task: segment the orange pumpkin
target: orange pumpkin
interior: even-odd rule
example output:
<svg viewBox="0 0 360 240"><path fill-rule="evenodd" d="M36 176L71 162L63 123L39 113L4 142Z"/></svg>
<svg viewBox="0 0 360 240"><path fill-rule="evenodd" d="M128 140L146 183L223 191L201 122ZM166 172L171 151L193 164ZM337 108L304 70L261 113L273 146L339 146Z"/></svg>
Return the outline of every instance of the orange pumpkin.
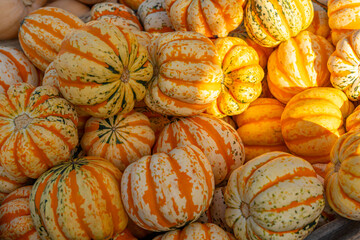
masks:
<svg viewBox="0 0 360 240"><path fill-rule="evenodd" d="M314 11L314 17L312 22L308 28L305 30L315 34L321 36L325 38L329 41L332 42L331 37L331 30L329 26L329 20L327 12L327 9L323 4L316 2L313 1Z"/></svg>
<svg viewBox="0 0 360 240"><path fill-rule="evenodd" d="M346 118L346 131L350 132L351 131L355 131L360 130L360 106L357 106L353 112Z"/></svg>
<svg viewBox="0 0 360 240"><path fill-rule="evenodd" d="M17 178L12 176L6 172L4 168L3 168L0 163L0 204L1 204L3 200L8 194L21 187L27 184L27 178Z"/></svg>
<svg viewBox="0 0 360 240"><path fill-rule="evenodd" d="M111 240L136 240L138 239L134 237L128 229L125 229L124 231L120 233L115 235Z"/></svg>

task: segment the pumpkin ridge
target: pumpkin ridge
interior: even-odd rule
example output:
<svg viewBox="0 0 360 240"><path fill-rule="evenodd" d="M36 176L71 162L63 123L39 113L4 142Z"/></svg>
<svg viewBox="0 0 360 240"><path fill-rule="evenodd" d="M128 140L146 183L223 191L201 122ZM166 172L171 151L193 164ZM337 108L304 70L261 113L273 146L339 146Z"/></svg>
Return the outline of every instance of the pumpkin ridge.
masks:
<svg viewBox="0 0 360 240"><path fill-rule="evenodd" d="M60 139L67 145L69 149L71 149L75 146L72 146L72 145L63 135L58 132L58 129L54 128L53 126L49 127L43 125L39 123L33 123L33 125L35 125L44 129L52 133Z"/></svg>
<svg viewBox="0 0 360 240"><path fill-rule="evenodd" d="M210 227L207 226L207 224L201 224L201 228L202 228L205 235L205 238L203 239L211 239L211 237L209 233L210 231Z"/></svg>
<svg viewBox="0 0 360 240"><path fill-rule="evenodd" d="M25 130L27 131L25 131L29 139L30 146L31 145L34 149L34 151L32 151L36 157L40 160L41 163L45 164L47 168L53 166L53 164L48 157L44 152L42 149L40 149L31 136L28 129ZM41 160L43 159L44 161Z"/></svg>
<svg viewBox="0 0 360 240"><path fill-rule="evenodd" d="M304 8L303 4L300 2L298 1L300 0L296 0L292 1L296 4L297 9L300 9L301 18L302 20L306 20ZM310 25L312 21L308 21L308 25ZM302 26L302 27L305 31L306 26ZM292 33L292 31L291 30L288 32ZM312 1L310 4L312 5ZM294 34L290 34L292 35ZM306 24L306 21L305 22Z"/></svg>
<svg viewBox="0 0 360 240"><path fill-rule="evenodd" d="M37 27L41 29L43 29L50 33L52 35L56 37L60 40L64 39L65 35L64 37L60 32L54 30L51 25L48 25L43 23L30 18L26 19L26 21L32 25Z"/></svg>
<svg viewBox="0 0 360 240"><path fill-rule="evenodd" d="M279 212L289 210L289 209L303 205L311 205L311 203L313 203L319 200L319 199L323 199L323 195L322 194L314 197L311 197L300 202L296 201L291 202L289 205L282 207L274 209L263 210L266 212Z"/></svg>
<svg viewBox="0 0 360 240"><path fill-rule="evenodd" d="M198 88L202 90L206 89L207 90L211 90L211 89L215 91L218 87L218 83L212 82L207 82L205 88L201 85L203 85L205 84L196 80L193 81L189 80L184 80L177 78L169 78L165 76L164 77L164 73L160 73L162 79L163 77L164 81L168 81L175 84L185 86L192 86L197 87L199 84L199 86ZM200 85L202 87L201 89L200 87Z"/></svg>
<svg viewBox="0 0 360 240"><path fill-rule="evenodd" d="M266 27L267 26L264 26L262 21L260 17L259 16L261 13L258 11L257 10L255 4L251 5L250 6L252 7L251 12L252 13L251 15L252 17L256 22L257 25L258 23L259 29L265 33L267 37L268 37L273 41L277 42L280 40L278 40L270 33ZM260 44L258 40L256 39L253 40ZM249 1L250 3L253 1ZM251 37L251 33L249 36Z"/></svg>
<svg viewBox="0 0 360 240"><path fill-rule="evenodd" d="M268 0L273 6L276 12L282 13L277 15L281 20L282 25L285 26L287 32L292 33L291 29L289 25L288 21L284 15L283 8L281 4L280 5L278 0ZM276 30L280 32L279 28L278 30L277 28ZM296 2L296 0L293 1Z"/></svg>
<svg viewBox="0 0 360 240"><path fill-rule="evenodd" d="M291 144L298 144L306 142L310 140L316 139L319 137L317 136L301 136L301 138L297 139L286 139L286 144L290 143ZM326 130L326 132L321 133L323 136L328 135L335 134L329 130ZM327 153L326 155L328 155ZM323 156L322 154L321 156Z"/></svg>
<svg viewBox="0 0 360 240"><path fill-rule="evenodd" d="M24 52L26 52L29 57L27 58L35 59L35 61L37 61L44 65L49 65L50 63L50 61L46 60L33 49L28 46L24 41L23 38L19 38L20 45Z"/></svg>
<svg viewBox="0 0 360 240"><path fill-rule="evenodd" d="M356 208L359 209L360 209L360 203L355 200L346 194L342 186L342 184L340 184L340 180L338 184L340 191L340 192L343 198L350 200L355 206L356 204ZM338 177L339 179L339 176Z"/></svg>
<svg viewBox="0 0 360 240"><path fill-rule="evenodd" d="M19 143L18 145L19 137L19 132L16 132L15 134L14 151L14 162L17 168L17 169L21 176L27 176L24 174L25 170L24 172L24 167L20 164L18 158L19 160L18 154L19 150L18 152ZM13 136L13 134L10 135Z"/></svg>
<svg viewBox="0 0 360 240"><path fill-rule="evenodd" d="M201 15L202 16L198 18L201 19L201 24L204 25L205 29L205 33L204 34L205 36L210 35L212 35L212 31L208 23L206 18L206 14L205 14L201 5L201 0L198 0L199 11Z"/></svg>
<svg viewBox="0 0 360 240"><path fill-rule="evenodd" d="M4 181L8 182L12 184L17 184L19 183L6 177L0 176L0 182L4 182ZM6 201L2 201L1 204L1 205L6 203ZM11 198L9 201L12 200Z"/></svg>
<svg viewBox="0 0 360 240"><path fill-rule="evenodd" d="M29 106L27 104L26 110L29 111L27 110L33 111L40 105L41 105L47 101L49 99L54 98L47 95L45 95L41 97L41 100L37 100L35 104L30 107L32 108L28 109Z"/></svg>
<svg viewBox="0 0 360 240"><path fill-rule="evenodd" d="M334 14L337 13L342 10L346 8L355 8L360 6L360 3L353 3L349 4L345 4L341 6L334 11L328 11L328 13L329 17ZM328 9L331 10L332 10L332 8Z"/></svg>
<svg viewBox="0 0 360 240"><path fill-rule="evenodd" d="M0 221L1 223L6 222L10 223L12 221L18 217L20 215L28 215L30 214L30 210L28 209L17 209L17 211L15 212L7 212L1 216ZM2 207L6 204L2 203L1 206Z"/></svg>
<svg viewBox="0 0 360 240"><path fill-rule="evenodd" d="M296 53L296 59L298 59L300 63L301 64L297 64L297 67L300 68L301 80L306 80L305 86L313 86L314 84L311 80L308 72L306 66L307 61L304 59L304 55L302 53L299 45L301 44L298 42L296 36L295 38L291 38L290 42L291 41L293 41L293 45L295 49ZM306 74L301 74L304 73ZM316 82L316 79L315 80Z"/></svg>
<svg viewBox="0 0 360 240"><path fill-rule="evenodd" d="M44 8L39 8L36 12L37 15L48 15L59 19L63 22L69 25L70 26L77 26L78 28L82 26L78 24L80 23L81 25L82 21L81 20L79 21L75 21L75 20L71 18L66 15L63 15L63 13L60 13L56 11L54 11L52 10L54 9L56 10L56 8L52 7L48 7ZM64 16L66 16L65 19Z"/></svg>
<svg viewBox="0 0 360 240"><path fill-rule="evenodd" d="M18 70L19 75L21 78L23 82L25 82L27 78L27 71L23 64L22 64L18 61L16 57L15 57L9 52L2 49L0 49L0 53L4 55L8 58L14 63L16 67L19 71ZM7 87L7 88L2 87L7 90L8 86L10 86L2 82L1 80L0 83L1 86L6 85Z"/></svg>

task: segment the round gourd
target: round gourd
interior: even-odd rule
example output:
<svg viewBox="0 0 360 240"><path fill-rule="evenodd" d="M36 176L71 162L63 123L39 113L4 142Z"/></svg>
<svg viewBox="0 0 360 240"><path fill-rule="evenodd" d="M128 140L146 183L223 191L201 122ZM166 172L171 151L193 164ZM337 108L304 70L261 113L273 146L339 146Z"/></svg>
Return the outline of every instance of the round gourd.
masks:
<svg viewBox="0 0 360 240"><path fill-rule="evenodd" d="M286 104L292 97L308 88L315 87L323 87L330 86L330 74L326 64L330 56L334 52L334 46L324 38L307 31L303 31L295 37L284 42L270 55L268 62L268 72L267 77L269 88L273 96L281 102Z"/></svg>
<svg viewBox="0 0 360 240"><path fill-rule="evenodd" d="M30 239L28 240L40 240L40 236L37 233L30 215L29 202L29 198L32 186L26 186L18 189L9 194L2 202L0 208L0 239L5 240Z"/></svg>
<svg viewBox="0 0 360 240"><path fill-rule="evenodd" d="M329 19L327 13L327 8L323 4L313 1L314 13L314 17L312 22L308 28L305 30L315 34L321 36L325 38L329 41L332 42L331 37L331 30L329 26Z"/></svg>
<svg viewBox="0 0 360 240"><path fill-rule="evenodd" d="M225 213L226 222L233 229L236 239L303 239L315 228L325 204L323 194L323 187L310 163L302 159L287 153L281 152L270 152L262 155L248 162L234 171L231 175L224 195L226 203L228 207Z"/></svg>
<svg viewBox="0 0 360 240"><path fill-rule="evenodd" d="M55 7L63 9L75 15L76 16L81 17L87 14L90 10L90 8L86 5L76 0L56 0L46 5L46 7Z"/></svg>
<svg viewBox="0 0 360 240"><path fill-rule="evenodd" d="M360 106L357 106L353 112L346 118L346 130L347 132L360 130Z"/></svg>
<svg viewBox="0 0 360 240"><path fill-rule="evenodd" d="M219 0L215 1L209 0L201 0L203 1L195 0L165 0L166 8L167 12L172 24L176 31L191 31L200 33L210 38L225 37L233 30L237 28L243 19L243 5L245 4L245 0Z"/></svg>
<svg viewBox="0 0 360 240"><path fill-rule="evenodd" d="M69 239L98 240L109 239L116 233L121 233L126 227L128 218L123 208L120 193L120 183L122 175L120 171L111 163L99 157L86 157L75 159L70 161L56 166L43 174L35 183L31 192L30 199L30 212L36 229L42 239L48 239L65 240Z"/></svg>
<svg viewBox="0 0 360 240"><path fill-rule="evenodd" d="M261 93L261 82L264 76L264 71L259 64L259 57L256 51L243 40L235 37L228 37L224 38L218 38L214 43L220 59L224 76L224 80L222 82L222 90L217 100L212 102L212 103L208 108L206 112L220 118L228 115L230 116L239 114L246 110L250 103L254 101Z"/></svg>
<svg viewBox="0 0 360 240"><path fill-rule="evenodd" d="M66 34L70 33L74 29L82 27L84 23L76 16L62 9L53 7L44 7L33 12L23 19L19 31L19 40L21 47L25 54L36 67L43 71L44 71L50 63L54 60L60 49L60 46Z"/></svg>
<svg viewBox="0 0 360 240"><path fill-rule="evenodd" d="M0 163L0 204L1 204L4 198L10 193L23 186L27 184L27 178L17 178L12 176L6 172L4 168L3 168Z"/></svg>
<svg viewBox="0 0 360 240"><path fill-rule="evenodd" d="M190 222L197 220L204 211L209 207L214 190L214 177L211 169L211 165L199 148L189 144L188 146L175 148L168 153L157 153L153 155L146 156L131 164L125 169L121 183L121 190L124 206L130 218L140 227L152 231L168 231L175 228L179 228Z"/></svg>
<svg viewBox="0 0 360 240"><path fill-rule="evenodd" d="M229 177L230 174L233 170L242 165L245 159L243 143L236 130L222 120L213 117L205 116L193 116L195 117L180 118L172 120L172 122L166 126L159 136L153 150L154 153L161 152L169 152L174 148L179 146L194 145L202 150L211 164L215 179L215 184L217 185Z"/></svg>
<svg viewBox="0 0 360 240"><path fill-rule="evenodd" d="M107 118L119 113L125 114L133 109L135 102L143 99L145 95L146 85L151 78L153 73L153 69L151 64L148 60L148 54L145 48L139 44L134 35L129 32L121 31L115 26L104 21L93 21L88 23L82 28L75 31L68 35L62 44L61 50L54 62L54 66L60 78L59 83L60 90L63 96L73 104L83 111L95 117Z"/></svg>
<svg viewBox="0 0 360 240"><path fill-rule="evenodd" d="M301 31L307 28L311 23L313 19L313 6L311 0L291 1L293 0L248 0L245 10L245 15L244 24L249 35L256 43L266 47L274 47L282 42L294 37Z"/></svg>
<svg viewBox="0 0 360 240"><path fill-rule="evenodd" d="M25 178L23 177L37 178L44 172L50 168L58 164L67 160L70 156L73 149L78 144L77 125L78 120L75 108L64 99L59 97L59 93L54 87L42 86L36 88L23 82L22 84L12 85L8 90L6 94L0 94L0 114L2 117L0 121L0 163L9 174L17 178Z"/></svg>
<svg viewBox="0 0 360 240"><path fill-rule="evenodd" d="M221 68L221 64L214 45L208 38L198 33L192 32L171 32L164 33L154 39L148 49L154 65L155 71L154 78L150 83L145 98L145 102L148 107L153 110L164 115L187 116L196 115L206 110L217 98L221 91L221 82L223 78L223 74Z"/></svg>
<svg viewBox="0 0 360 240"><path fill-rule="evenodd" d="M288 148L292 153L305 159L312 163L328 163L330 160L330 152L333 145L340 136L345 133L344 124L344 120L354 109L353 104L349 101L344 93L337 89L333 88L312 88L295 95L286 106L281 118L281 128L283 137Z"/></svg>
<svg viewBox="0 0 360 240"><path fill-rule="evenodd" d="M281 116L284 110L285 106L276 99L264 98L259 98L250 104L249 108L241 114L233 117L239 127L237 131L244 145L245 151L245 160L248 161L267 152L278 151L288 152L288 151L281 133Z"/></svg>
<svg viewBox="0 0 360 240"><path fill-rule="evenodd" d="M360 30L357 30L343 38L337 44L335 52L333 52L328 60L328 68L331 74L331 78L330 79L333 86L345 92L348 98L353 101L357 101L360 100L360 86L359 82L360 74ZM360 0L358 5L360 6Z"/></svg>

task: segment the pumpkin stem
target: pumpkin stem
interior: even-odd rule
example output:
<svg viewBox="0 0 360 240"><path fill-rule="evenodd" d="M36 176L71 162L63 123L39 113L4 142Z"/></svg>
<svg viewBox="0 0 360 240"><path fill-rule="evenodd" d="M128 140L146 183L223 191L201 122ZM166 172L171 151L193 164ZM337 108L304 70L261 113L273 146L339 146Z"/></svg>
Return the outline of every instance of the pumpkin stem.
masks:
<svg viewBox="0 0 360 240"><path fill-rule="evenodd" d="M335 164L335 172L338 172L340 169L341 165L340 161L336 161L338 162Z"/></svg>
<svg viewBox="0 0 360 240"><path fill-rule="evenodd" d="M34 2L34 0L22 0L24 5L27 7L30 6L32 6Z"/></svg>
<svg viewBox="0 0 360 240"><path fill-rule="evenodd" d="M126 68L125 67L121 76L120 80L125 83L129 82L130 78L130 71Z"/></svg>
<svg viewBox="0 0 360 240"><path fill-rule="evenodd" d="M243 216L247 219L250 215L250 209L248 204L242 201L241 204L240 209L242 213Z"/></svg>
<svg viewBox="0 0 360 240"><path fill-rule="evenodd" d="M14 119L15 131L19 131L18 130L26 128L32 121L33 119L30 117L25 113L23 114L18 116Z"/></svg>

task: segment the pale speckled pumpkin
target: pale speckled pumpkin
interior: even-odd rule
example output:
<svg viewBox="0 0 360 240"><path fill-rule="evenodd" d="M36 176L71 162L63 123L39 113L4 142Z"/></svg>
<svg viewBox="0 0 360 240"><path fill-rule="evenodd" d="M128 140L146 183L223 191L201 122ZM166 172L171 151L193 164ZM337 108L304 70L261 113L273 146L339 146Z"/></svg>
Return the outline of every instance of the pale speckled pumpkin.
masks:
<svg viewBox="0 0 360 240"><path fill-rule="evenodd" d="M248 162L234 171L230 177L224 196L227 207L225 214L226 222L232 228L237 239L304 239L315 228L325 204L323 194L323 187L310 163L305 160L283 152L270 152L262 155Z"/></svg>
<svg viewBox="0 0 360 240"><path fill-rule="evenodd" d="M284 110L285 106L276 99L266 98L259 98L250 104L249 108L241 114L233 117L239 127L237 131L244 145L246 162L258 156L268 152L277 151L288 152L288 151L281 133L281 116Z"/></svg>
<svg viewBox="0 0 360 240"><path fill-rule="evenodd" d="M192 31L200 33L211 38L222 37L226 37L228 33L237 28L243 19L243 5L245 4L245 0L218 0L214 1L210 0L201 0L203 1L195 0L165 0L166 8L167 12L172 24L176 31Z"/></svg>
<svg viewBox="0 0 360 240"><path fill-rule="evenodd" d="M331 43L324 38L307 31L303 31L295 37L284 42L270 55L268 62L268 72L267 77L269 88L273 96L283 103L287 103L292 97L308 88L315 87L323 87L330 86L330 74L327 66L327 62L334 49Z"/></svg>
<svg viewBox="0 0 360 240"><path fill-rule="evenodd" d="M360 100L360 30L357 30L343 38L337 44L335 52L332 53L328 61L328 68L331 74L331 82L334 87L344 91L349 99L353 101L356 101ZM360 10L360 0L359 2L359 12Z"/></svg>
<svg viewBox="0 0 360 240"><path fill-rule="evenodd" d="M40 240L40 236L37 233L30 215L29 203L29 199L32 186L26 186L18 189L9 194L2 202L0 208L0 239L5 240L15 240L19 239L24 240Z"/></svg>
<svg viewBox="0 0 360 240"><path fill-rule="evenodd" d="M220 61L214 45L208 38L198 33L192 32L168 32L156 37L148 48L155 70L154 78L150 83L145 98L145 102L148 107L153 110L164 115L187 116L196 115L204 111L219 95L221 91L221 82L223 78Z"/></svg>
<svg viewBox="0 0 360 240"><path fill-rule="evenodd" d="M340 136L345 133L344 124L344 119L353 111L354 107L343 92L334 88L321 88L311 88L296 95L292 98L286 106L281 118L281 128L283 137L287 146L292 153L305 159L312 163L326 163L330 161L330 152L333 145Z"/></svg>
<svg viewBox="0 0 360 240"><path fill-rule="evenodd" d="M191 117L174 119L171 123L167 125L161 133L153 149L153 152L168 152L178 146L185 146L189 144L195 145L202 150L211 164L215 179L216 185L227 179L232 171L243 164L245 159L243 143L236 130L222 120L213 117L201 116L195 116Z"/></svg>
<svg viewBox="0 0 360 240"><path fill-rule="evenodd" d="M158 236L153 239L154 240L210 240L229 240L233 239L228 235L229 234L215 224L209 223L204 224L198 223L191 223L184 228L180 230L174 230Z"/></svg>
<svg viewBox="0 0 360 240"><path fill-rule="evenodd" d="M74 29L82 27L84 23L76 16L62 9L53 7L44 7L33 12L23 19L19 31L19 40L23 51L33 64L42 71L44 71L50 63L54 60L60 49L60 46L66 34L70 33Z"/></svg>
<svg viewBox="0 0 360 240"><path fill-rule="evenodd" d="M248 0L245 10L245 15L244 24L249 35L254 41L263 46L268 47L272 47L276 46L282 42L296 36L301 31L307 28L311 23L313 19L313 6L311 0L302 0L298 1L288 0Z"/></svg>
<svg viewBox="0 0 360 240"><path fill-rule="evenodd" d="M250 103L254 101L261 93L261 89L262 87L261 82L264 76L264 71L259 64L259 57L255 49L251 47L242 39L235 37L228 37L216 39L214 43L221 62L224 75L224 79L222 82L222 90L216 101L213 101L211 105L208 107L206 112L220 118L228 115L230 116L239 114L246 110Z"/></svg>
<svg viewBox="0 0 360 240"><path fill-rule="evenodd" d="M30 212L36 229L42 239L48 239L65 240L69 239L98 240L109 239L116 233L120 233L125 229L128 219L122 204L120 193L120 184L122 173L111 163L99 157L85 157L76 159L70 161L56 166L43 174L35 183L31 192L30 199Z"/></svg>
<svg viewBox="0 0 360 240"><path fill-rule="evenodd" d="M112 116L119 112L124 113L130 112L135 105L135 101L139 101L143 99L145 95L146 87L147 82L151 79L153 72L152 64L148 60L148 54L145 48L139 44L135 36L129 32L121 31L115 26L104 21L93 21L88 23L84 27L70 33L62 44L61 50L54 62L54 66L60 78L59 83L60 90L63 96L72 103L85 112L95 117L100 117L104 118Z"/></svg>
<svg viewBox="0 0 360 240"><path fill-rule="evenodd" d="M32 178L37 178L44 172L50 168L69 159L72 149L78 144L77 125L78 120L75 108L64 99L59 97L59 93L56 88L48 86L41 86L36 88L23 82L22 84L12 85L8 90L6 94L0 94L0 163L9 174L17 178L29 177Z"/></svg>
<svg viewBox="0 0 360 240"><path fill-rule="evenodd" d="M357 106L353 112L346 118L346 131L350 132L351 131L356 131L360 130L360 106Z"/></svg>
<svg viewBox="0 0 360 240"><path fill-rule="evenodd" d="M26 177L22 178L17 178L12 176L6 172L4 168L3 168L0 163L0 204L7 195L17 189L27 184L27 180L28 180Z"/></svg>
<svg viewBox="0 0 360 240"><path fill-rule="evenodd" d="M139 226L145 229L153 231L167 231L181 227L190 222L196 221L205 210L209 207L214 191L214 178L210 163L200 149L192 145L175 148L168 153L157 153L153 155L146 156L131 164L125 170L121 182L121 194L125 209L131 219Z"/></svg>
<svg viewBox="0 0 360 240"><path fill-rule="evenodd" d="M306 30L323 37L327 39L328 41L332 42L331 37L331 30L329 26L329 19L327 13L327 7L322 4L315 1L313 1L314 13L314 17L312 22L308 28Z"/></svg>
<svg viewBox="0 0 360 240"><path fill-rule="evenodd" d="M86 154L90 156L98 156L106 159L111 162L122 171L130 164L144 156L151 154L151 150L155 140L155 135L153 131L150 127L150 120L143 114L138 112L132 111L125 114L117 114L112 117L105 119L91 117L86 124L84 134L81 140L81 145Z"/></svg>

